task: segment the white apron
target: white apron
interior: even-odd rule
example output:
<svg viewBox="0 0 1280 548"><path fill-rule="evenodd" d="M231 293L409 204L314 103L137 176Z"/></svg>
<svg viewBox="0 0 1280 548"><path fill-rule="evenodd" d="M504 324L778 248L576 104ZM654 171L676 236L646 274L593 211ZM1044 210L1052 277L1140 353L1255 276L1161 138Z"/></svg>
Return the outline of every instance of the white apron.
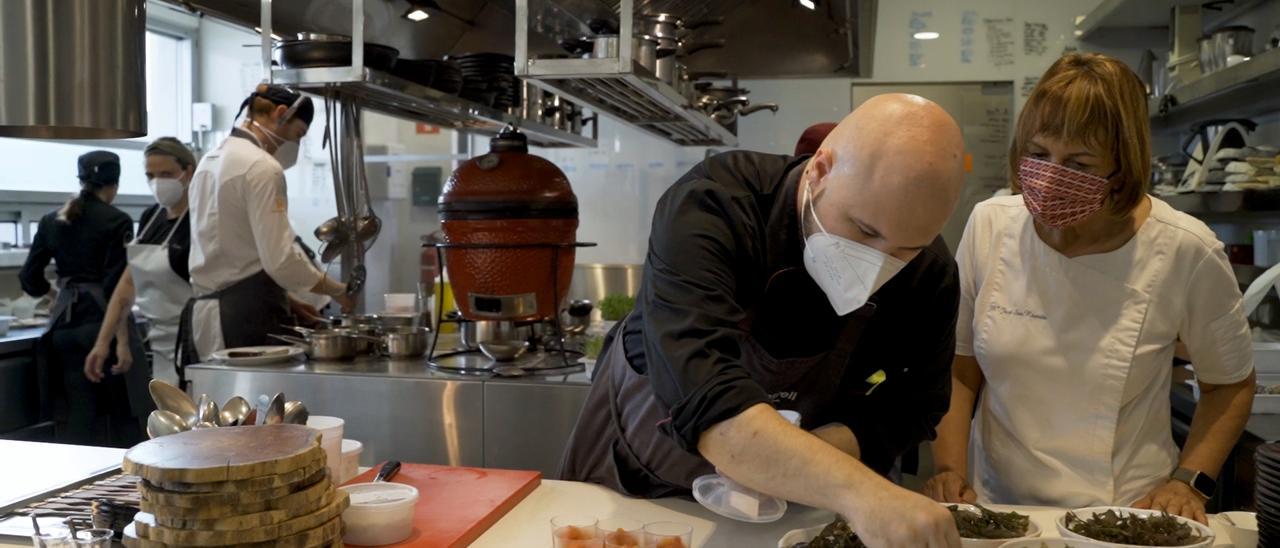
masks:
<svg viewBox="0 0 1280 548"><path fill-rule="evenodd" d="M126 246L129 266L136 290L136 304L150 324L147 336L152 350L153 378L162 380L179 387L179 376L175 366L175 350L178 334L178 325L183 308L192 295L192 290L188 282L173 271L169 258L169 240L180 224L186 221L186 212L178 220L160 244L143 244L136 241ZM168 212L160 208L140 234L145 234L152 223Z"/></svg>
<svg viewBox="0 0 1280 548"><path fill-rule="evenodd" d="M1003 231L991 256L988 275L975 306L975 353L986 379L973 425L970 448L971 478L982 502L1079 507L1101 504L1128 504L1165 481L1178 452L1170 440L1143 454L1143 464L1129 463L1117 471L1115 454L1129 454L1129 444L1146 443L1135 439L1117 439L1120 412L1126 404L1126 383L1150 302L1150 295L1058 253L1038 239L1031 221Z"/></svg>

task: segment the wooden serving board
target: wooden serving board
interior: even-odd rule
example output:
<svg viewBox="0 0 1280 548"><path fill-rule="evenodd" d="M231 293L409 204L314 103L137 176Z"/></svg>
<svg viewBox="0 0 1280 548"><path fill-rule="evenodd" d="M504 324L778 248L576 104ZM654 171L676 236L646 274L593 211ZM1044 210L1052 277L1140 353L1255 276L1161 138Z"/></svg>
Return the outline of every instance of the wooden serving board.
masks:
<svg viewBox="0 0 1280 548"><path fill-rule="evenodd" d="M279 424L274 425L197 429L145 441L126 452L123 464L124 471L157 484L172 483L210 483L234 481L288 473L325 459L319 440L319 433L303 425Z"/></svg>
<svg viewBox="0 0 1280 548"><path fill-rule="evenodd" d="M293 536L320 526L340 516L349 505L349 498L345 492L340 492L331 498L330 502L318 510L283 522L237 530L216 530L212 531L177 529L156 524L153 518L149 515L141 519L134 517L138 534L143 537L170 545L199 546L219 546L234 544L265 542Z"/></svg>
<svg viewBox="0 0 1280 548"><path fill-rule="evenodd" d="M211 519L235 516L272 510L283 510L287 513L296 513L305 509L313 509L333 490L333 485L326 475L324 479L302 490L273 500L238 504L208 505L197 508L186 508L157 504L143 499L140 506L143 512L168 518L191 519Z"/></svg>
<svg viewBox="0 0 1280 548"><path fill-rule="evenodd" d="M152 514L157 525L178 529L214 531L247 529L280 523L306 514L316 510L322 506L331 502L331 497L325 497L314 507L300 507L293 511L277 510L268 510L220 518L202 519L171 518Z"/></svg>
<svg viewBox="0 0 1280 548"><path fill-rule="evenodd" d="M334 518L319 527L302 532L298 534L266 542L252 543L237 543L223 546L245 548L342 548L343 525L340 518ZM122 541L127 548L177 548L185 545L172 545L143 537L137 533L137 521L125 527L123 532Z"/></svg>
<svg viewBox="0 0 1280 548"><path fill-rule="evenodd" d="M155 487L169 491L180 493L215 493L256 491L281 487L303 482L319 471L326 467L326 460L320 459L304 467L289 472L241 480L222 482L200 483L166 482L147 482Z"/></svg>
<svg viewBox="0 0 1280 548"><path fill-rule="evenodd" d="M322 468L301 482L267 489L208 493L189 493L168 491L154 486L145 481L140 482L138 490L141 494L141 500L158 505L185 508L200 508L208 506L235 505L247 503L268 502L305 489L323 481L327 476L327 470Z"/></svg>
<svg viewBox="0 0 1280 548"><path fill-rule="evenodd" d="M541 484L541 476L539 472L455 467L405 463L391 481L416 487L420 494L415 508L414 531L408 539L392 546L435 548L463 547L473 542ZM378 465L345 484L371 482L382 466Z"/></svg>

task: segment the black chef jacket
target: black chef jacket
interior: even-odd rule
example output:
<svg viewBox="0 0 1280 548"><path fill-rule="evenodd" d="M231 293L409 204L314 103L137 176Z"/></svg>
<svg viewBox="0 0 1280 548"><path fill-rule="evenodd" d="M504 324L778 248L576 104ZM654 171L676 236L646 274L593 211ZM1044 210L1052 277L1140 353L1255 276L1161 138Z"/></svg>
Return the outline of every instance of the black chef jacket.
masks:
<svg viewBox="0 0 1280 548"><path fill-rule="evenodd" d="M820 288L806 275L786 294L764 290L772 276L794 268L803 273L803 239L796 208L798 181L808 159L739 151L719 154L694 167L663 194L654 213L644 274L635 310L620 328L631 367L649 378L656 396L670 413L662 429L685 450L696 454L699 437L708 428L762 402L783 407L795 394L769 394L743 369L743 321L751 316L753 337L773 358L807 357L827 352L852 316L837 317ZM959 289L956 264L940 237L871 297L875 309L852 353L840 384L840 405L832 406L824 416L804 416L805 429L835 422L848 426L858 438L864 464L884 474L903 451L936 436L935 427L948 409ZM865 381L878 370L888 374L884 382L873 387Z"/></svg>
<svg viewBox="0 0 1280 548"><path fill-rule="evenodd" d="M81 215L70 223L58 221L56 211L48 213L41 219L26 261L19 275L23 290L31 296L43 296L49 292L50 284L43 274L50 260L54 260L57 277L64 278L73 283L102 283L106 298L110 296L126 265L125 244L132 240L134 222L128 215L106 203L90 192L82 192L83 208Z"/></svg>
<svg viewBox="0 0 1280 548"><path fill-rule="evenodd" d="M156 204L150 207L142 213L139 224L141 231L138 238L139 243L155 245L160 245L168 238L168 246L169 263L173 272L185 280L190 281L188 259L190 244L190 230L189 215L185 214L175 219L170 219L160 205ZM165 216L152 223L152 219L158 212ZM180 220L181 224L175 227Z"/></svg>

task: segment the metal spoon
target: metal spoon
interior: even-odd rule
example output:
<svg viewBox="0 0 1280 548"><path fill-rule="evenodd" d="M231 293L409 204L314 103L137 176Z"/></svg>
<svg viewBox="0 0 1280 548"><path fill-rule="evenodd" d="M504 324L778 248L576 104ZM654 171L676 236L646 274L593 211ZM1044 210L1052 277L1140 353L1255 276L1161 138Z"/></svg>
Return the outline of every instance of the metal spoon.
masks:
<svg viewBox="0 0 1280 548"><path fill-rule="evenodd" d="M250 404L243 398L239 396L233 396L226 401L221 410L219 423L225 426L236 426L241 425L251 409Z"/></svg>
<svg viewBox="0 0 1280 548"><path fill-rule="evenodd" d="M285 400L283 392L276 394L271 400L267 408L264 424L278 424L283 423Z"/></svg>
<svg viewBox="0 0 1280 548"><path fill-rule="evenodd" d="M149 384L149 391L158 409L174 413L188 424L194 424L198 412L195 403L186 393L170 384L160 380L152 380Z"/></svg>
<svg viewBox="0 0 1280 548"><path fill-rule="evenodd" d="M149 437L152 438L173 434L187 430L187 423L182 417L170 411L156 409L148 417L146 429Z"/></svg>
<svg viewBox="0 0 1280 548"><path fill-rule="evenodd" d="M287 424L294 424L305 425L309 416L309 411L303 403L299 401L289 401L285 403L283 417L283 422Z"/></svg>
<svg viewBox="0 0 1280 548"><path fill-rule="evenodd" d="M202 394L198 406L198 418L197 423L202 422L209 422L218 425L219 417L218 404L209 398L207 394ZM196 426L193 423L192 427Z"/></svg>

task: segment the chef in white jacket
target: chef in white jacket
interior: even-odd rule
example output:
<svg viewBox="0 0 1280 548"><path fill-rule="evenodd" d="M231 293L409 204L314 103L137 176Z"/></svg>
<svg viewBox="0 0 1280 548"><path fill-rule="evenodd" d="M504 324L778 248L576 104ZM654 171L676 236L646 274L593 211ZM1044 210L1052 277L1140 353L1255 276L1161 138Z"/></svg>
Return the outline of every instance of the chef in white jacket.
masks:
<svg viewBox="0 0 1280 548"><path fill-rule="evenodd" d="M1071 54L1057 61L1039 81L1020 114L1009 162L1016 195L992 198L975 207L957 252L961 289L951 407L939 427L933 450L937 471L924 490L938 500L1078 507L1112 505L1152 508L1205 522L1205 502L1214 494L1218 473L1248 420L1255 386L1250 334L1239 288L1221 243L1205 224L1145 192L1150 178L1150 137L1144 85L1122 62L1099 54ZM1188 349L1202 394L1185 444L1180 450L1172 437L1170 393L1175 349L1180 341Z"/></svg>
<svg viewBox="0 0 1280 548"><path fill-rule="evenodd" d="M295 323L295 314L314 317L316 309L288 297L288 291L317 293L331 297L347 311L355 304L344 283L333 280L315 266L295 244L295 234L290 225L284 171L296 163L300 142L316 113L311 99L282 86L262 84L241 105L247 119L216 149L206 154L192 180L189 192L191 232L190 271L194 295L185 312L184 365L209 358L212 352L227 348L273 344L270 334L288 332L284 325Z"/></svg>

